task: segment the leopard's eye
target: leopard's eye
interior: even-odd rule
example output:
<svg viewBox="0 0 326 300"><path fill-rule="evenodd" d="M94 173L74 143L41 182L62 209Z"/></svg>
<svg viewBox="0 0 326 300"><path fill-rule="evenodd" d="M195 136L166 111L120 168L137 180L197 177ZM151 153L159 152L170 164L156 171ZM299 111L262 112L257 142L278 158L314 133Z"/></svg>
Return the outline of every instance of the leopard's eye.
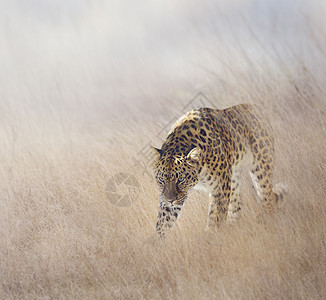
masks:
<svg viewBox="0 0 326 300"><path fill-rule="evenodd" d="M164 184L164 178L163 177L159 177L158 179L160 183Z"/></svg>
<svg viewBox="0 0 326 300"><path fill-rule="evenodd" d="M179 179L178 177L178 182L180 183L184 181L186 179L184 177L180 177Z"/></svg>

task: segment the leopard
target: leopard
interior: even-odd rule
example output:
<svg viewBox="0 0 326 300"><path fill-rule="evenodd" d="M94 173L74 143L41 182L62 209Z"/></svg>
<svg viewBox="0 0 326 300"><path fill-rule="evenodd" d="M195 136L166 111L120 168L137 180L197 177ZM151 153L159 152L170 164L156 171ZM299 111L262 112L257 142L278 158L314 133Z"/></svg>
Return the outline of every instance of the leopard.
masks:
<svg viewBox="0 0 326 300"><path fill-rule="evenodd" d="M164 237L165 233L173 227L179 216L191 190L201 190L208 194L210 202L206 229L220 226L225 220L230 221L238 220L241 214L242 206L240 194L242 183L241 176L244 164L249 172L254 189L263 212L270 213L275 211L282 201L285 189L283 186L273 186L274 159L275 149L271 126L259 105L246 103L232 106L225 109L220 109L204 107L191 110L175 122L161 147L157 148L151 146L153 157L154 176L159 190L159 207L156 227L156 231L159 236Z"/></svg>

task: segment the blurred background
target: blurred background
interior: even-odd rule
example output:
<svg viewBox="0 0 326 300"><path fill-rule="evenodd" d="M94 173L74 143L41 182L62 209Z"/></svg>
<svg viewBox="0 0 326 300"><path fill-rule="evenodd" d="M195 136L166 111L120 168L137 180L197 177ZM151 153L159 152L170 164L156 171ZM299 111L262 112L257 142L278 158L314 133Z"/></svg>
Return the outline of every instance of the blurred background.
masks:
<svg viewBox="0 0 326 300"><path fill-rule="evenodd" d="M81 116L102 122L122 114L128 118L140 111L155 117L169 110L170 104L176 107L183 104L199 91L203 91L221 106L253 100L254 93L245 93L240 88L250 84L265 91L273 77L286 77L295 72L300 80L302 70L301 61L324 83L325 52L324 25L326 6L324 1L267 1L244 0L218 1L155 1L106 1L68 0L48 1L44 0L10 1L0 0L0 50L1 110L5 116L9 111L49 115L60 112L76 118Z"/></svg>

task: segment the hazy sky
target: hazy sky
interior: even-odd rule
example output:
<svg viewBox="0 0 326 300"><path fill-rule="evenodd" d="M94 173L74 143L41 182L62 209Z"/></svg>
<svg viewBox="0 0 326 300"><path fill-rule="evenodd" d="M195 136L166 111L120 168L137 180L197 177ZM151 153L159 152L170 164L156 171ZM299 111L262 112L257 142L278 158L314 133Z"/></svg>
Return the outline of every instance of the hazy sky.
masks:
<svg viewBox="0 0 326 300"><path fill-rule="evenodd" d="M250 68L240 56L246 54L259 63L264 63L273 56L278 55L286 57L286 49L294 49L302 55L309 52L309 46L305 40L308 30L304 21L316 9L323 11L318 1L267 0L179 1L136 1L38 0L0 0L0 79L3 83L0 91L3 99L11 97L41 99L52 97L59 93L64 93L69 98L78 97L66 93L80 93L79 98L92 98L91 94L103 94L107 98L111 98L118 93L121 100L127 89L135 96L133 90L140 89L145 92L148 87L164 81L190 80L191 85L205 85L206 78L201 78L199 65L223 74L223 69L229 60L235 61L240 71ZM312 25L320 21L314 18Z"/></svg>

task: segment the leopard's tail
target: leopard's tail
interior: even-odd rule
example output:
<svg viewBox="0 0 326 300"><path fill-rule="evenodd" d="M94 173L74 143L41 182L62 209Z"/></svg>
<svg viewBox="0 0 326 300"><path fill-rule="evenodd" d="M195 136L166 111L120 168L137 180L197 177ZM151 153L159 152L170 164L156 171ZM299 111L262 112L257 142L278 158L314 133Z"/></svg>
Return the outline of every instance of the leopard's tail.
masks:
<svg viewBox="0 0 326 300"><path fill-rule="evenodd" d="M275 195L277 204L278 206L282 206L284 198L284 195L288 194L288 189L286 184L282 182L278 183L274 186L273 191Z"/></svg>

